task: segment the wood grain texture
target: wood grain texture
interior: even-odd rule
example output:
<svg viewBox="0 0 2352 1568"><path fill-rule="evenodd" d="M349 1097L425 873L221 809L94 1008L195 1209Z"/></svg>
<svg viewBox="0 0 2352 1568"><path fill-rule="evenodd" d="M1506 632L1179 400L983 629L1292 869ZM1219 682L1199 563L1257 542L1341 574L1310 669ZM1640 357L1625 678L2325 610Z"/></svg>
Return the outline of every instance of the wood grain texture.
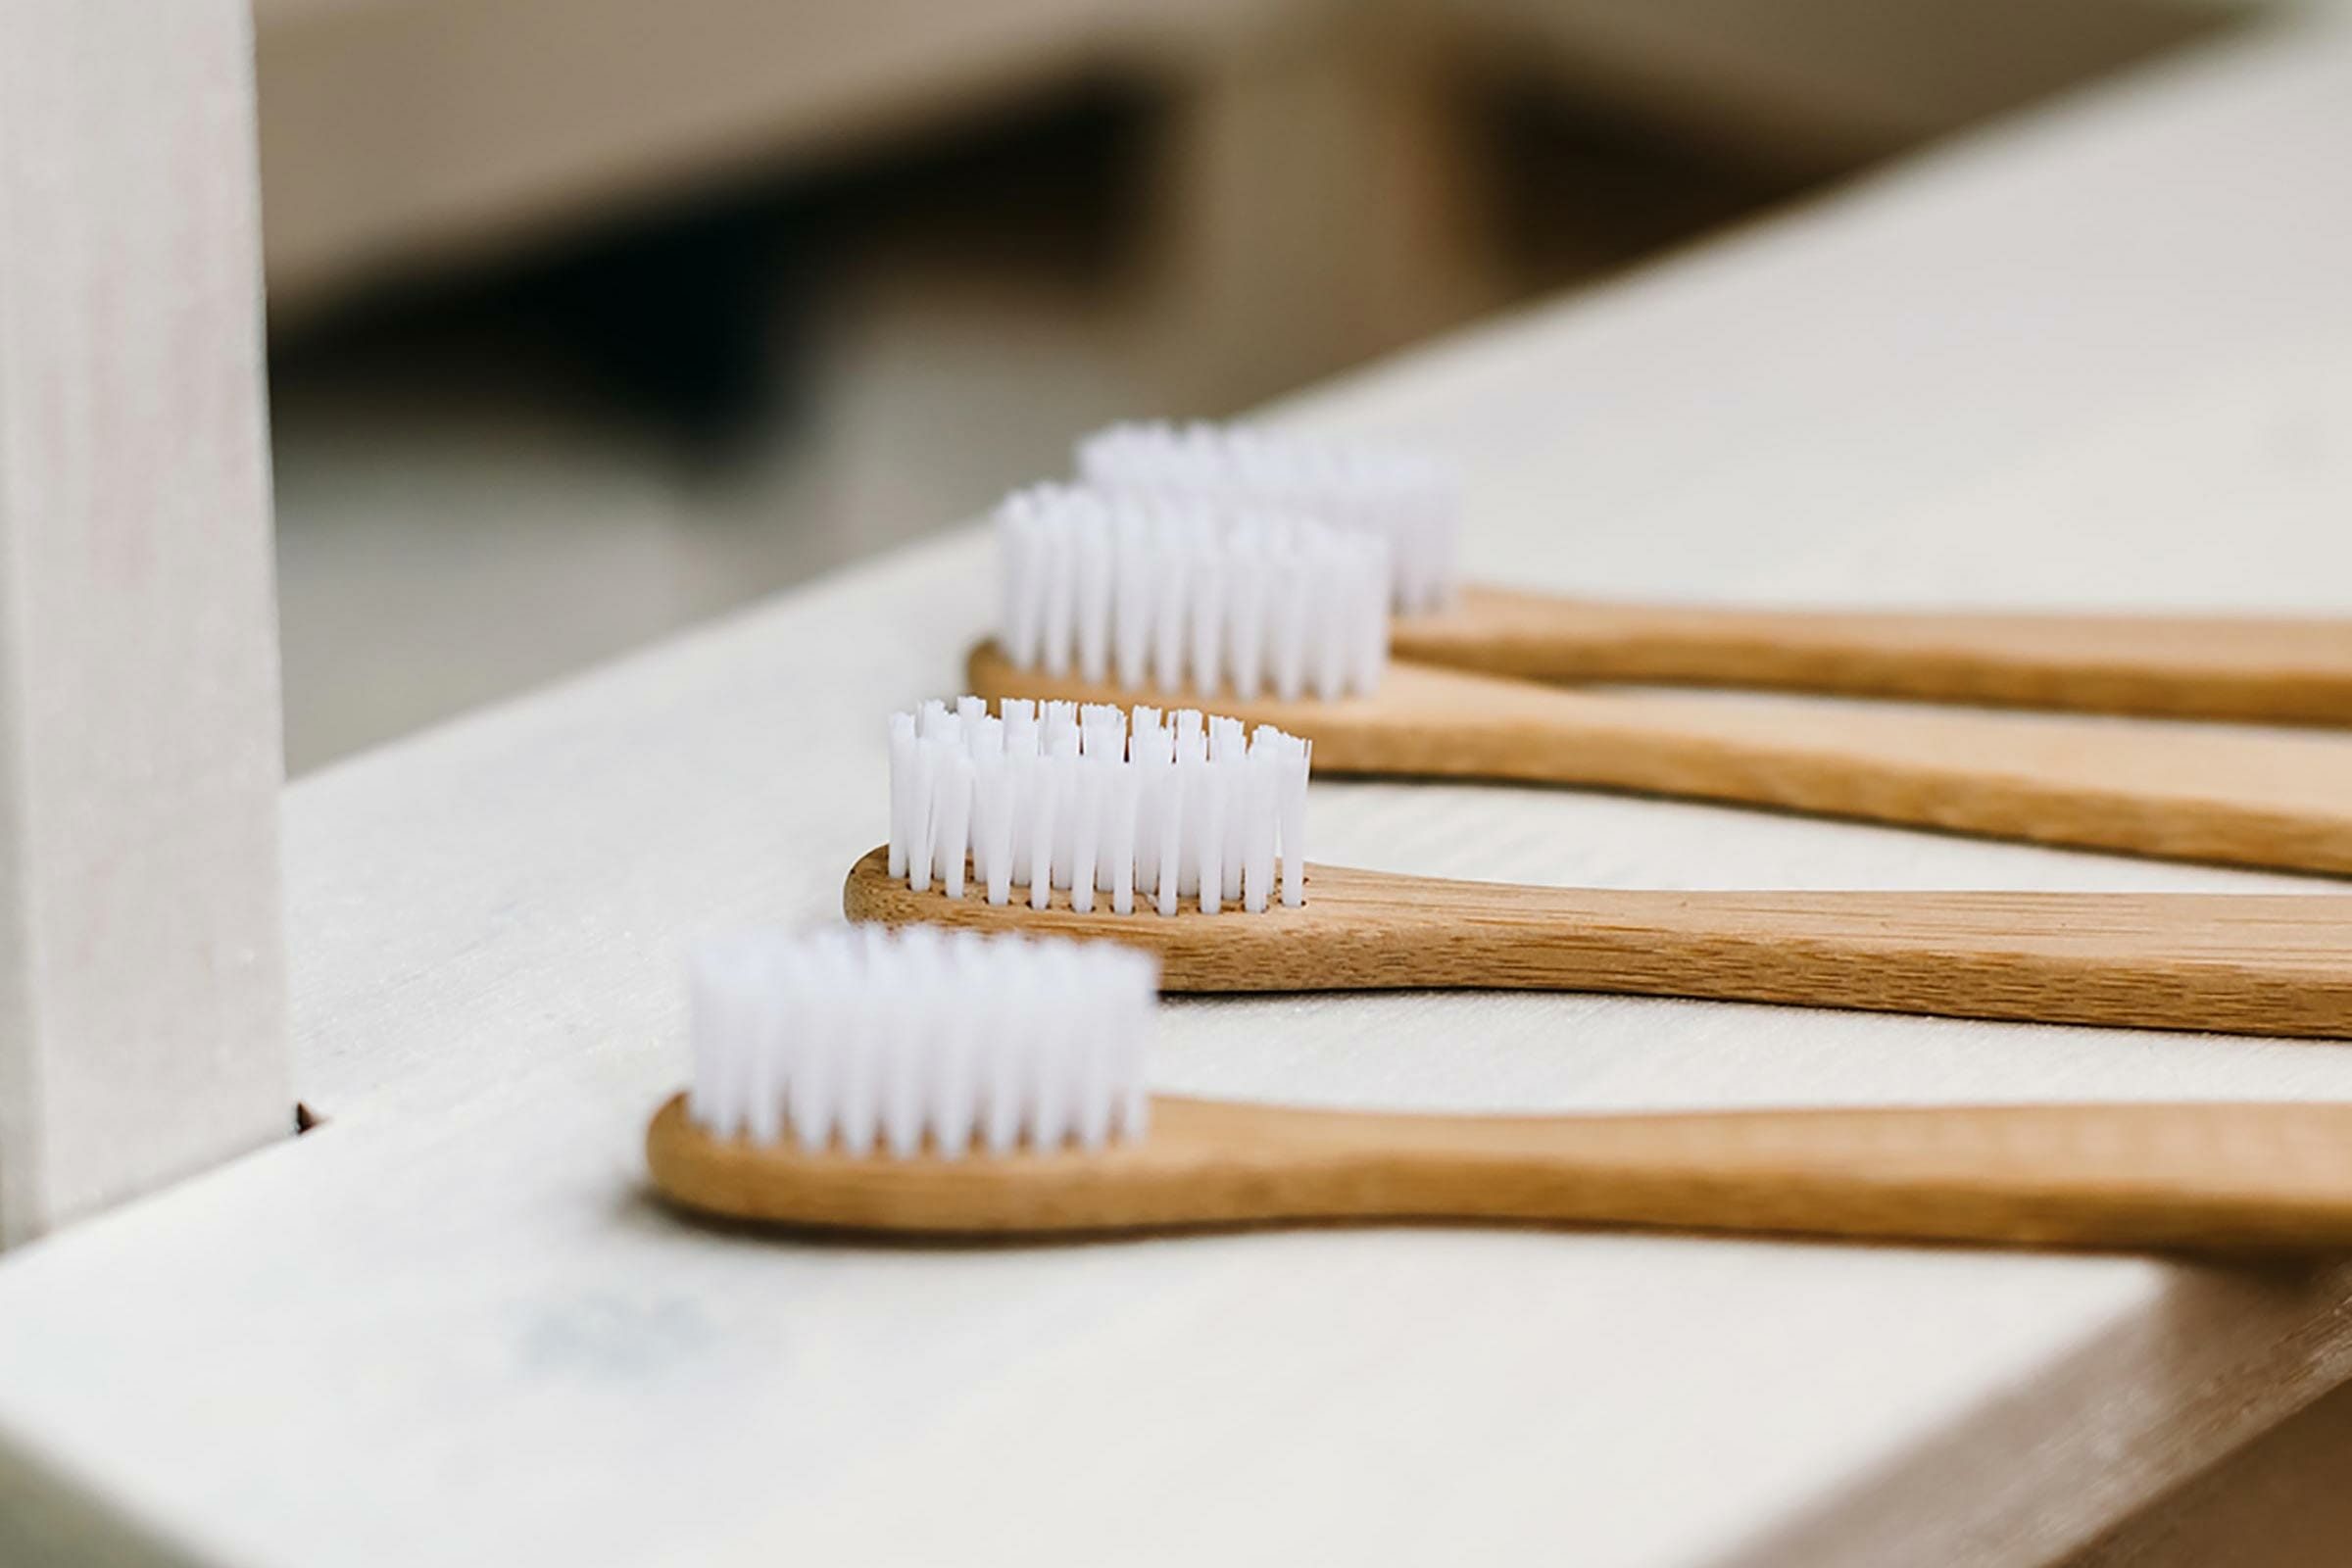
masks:
<svg viewBox="0 0 2352 1568"><path fill-rule="evenodd" d="M1445 611L1394 620L1391 646L1401 659L1536 680L1653 682L1774 689L2119 713L2342 725L2352 722L2352 619L2271 616L2007 613L1953 611L1797 610L1631 604L1471 587Z"/></svg>
<svg viewBox="0 0 2352 1568"><path fill-rule="evenodd" d="M279 903L279 715L263 368L249 18L242 0L0 0L0 1245L22 1240L291 1131Z"/></svg>
<svg viewBox="0 0 2352 1568"><path fill-rule="evenodd" d="M674 1201L713 1215L824 1229L955 1236L1047 1236L1343 1221L1515 1222L2029 1246L2328 1252L2352 1247L2352 1104L2002 1105L1546 1117L1408 1115L1328 1111L1165 1097L1154 1100L1146 1136L1100 1150L904 1159L714 1137L693 1122L682 1094L663 1103L647 1130L647 1157L657 1186Z"/></svg>
<svg viewBox="0 0 2352 1568"><path fill-rule="evenodd" d="M1073 912L1060 893L1047 910L911 890L888 875L886 848L860 858L844 882L843 909L850 919L1026 931L1121 942L1158 955L1166 991L1221 993L1447 988L1564 990L1757 1002L1951 1016L2318 1038L2352 1038L2352 897L1982 892L1745 892L1535 888L1309 866L1306 903L1250 913Z"/></svg>
<svg viewBox="0 0 2352 1568"><path fill-rule="evenodd" d="M967 688L982 697L1191 704L1311 738L1316 774L1468 778L1631 790L2164 858L2328 873L2352 874L2352 740L2116 720L1910 710L1868 705L1555 689L1533 682L1396 662L1373 696L1329 703L1125 691L1110 685L1015 668L990 641L967 659Z"/></svg>

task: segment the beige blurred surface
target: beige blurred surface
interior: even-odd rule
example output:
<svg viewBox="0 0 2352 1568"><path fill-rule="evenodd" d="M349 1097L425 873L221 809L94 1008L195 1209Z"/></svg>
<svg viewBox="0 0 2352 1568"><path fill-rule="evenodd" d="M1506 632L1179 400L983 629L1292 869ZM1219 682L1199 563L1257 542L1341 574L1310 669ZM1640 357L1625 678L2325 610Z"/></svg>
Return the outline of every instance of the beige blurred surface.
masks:
<svg viewBox="0 0 2352 1568"><path fill-rule="evenodd" d="M808 328L777 348L784 395L716 449L677 432L598 381L553 345L477 308L402 310L357 333L283 353L274 373L280 582L289 764L294 773L572 670L831 567L954 522L1003 490L1064 462L1068 432L1134 408L1164 407L1126 320L1133 316L1125 289L1075 287L1044 266L1054 235L976 234L973 220L839 225L837 257L815 280L779 271L775 293L813 296L792 307Z"/></svg>
<svg viewBox="0 0 2352 1568"><path fill-rule="evenodd" d="M268 250L283 307L297 309L386 275L515 245L617 205L655 203L736 172L842 157L879 139L936 134L989 107L1092 73L1152 76L1178 93L1213 98L1267 58L1359 47L1368 37L1405 37L1418 55L1495 54L1716 135L1776 143L1780 156L1816 162L1878 154L1985 116L2189 36L2211 22L2212 0L1192 0L1180 7L1110 0L258 0Z"/></svg>
<svg viewBox="0 0 2352 1568"><path fill-rule="evenodd" d="M559 675L760 594L970 514L1009 486L1058 468L1072 432L1128 414L1222 414L1516 300L1606 274L2017 101L2134 59L2212 24L2206 7L2145 0L2002 6L1974 28L1975 0L1641 5L1610 0L1490 0L1360 7L1243 0L1174 11L1091 0L989 0L971 5L507 0L263 0L259 8L268 235L279 356L274 388L289 762L297 772ZM764 208L793 237L768 292L797 334L773 349L788 394L716 456L684 444L499 318L553 258L706 212ZM1133 129L1107 154L1094 121L1050 128L1075 83L1124 93ZM924 161L998 136L1014 144L976 171ZM485 276L505 293L451 309ZM1069 184L1070 142L1096 171ZM802 214L804 192L850 190Z"/></svg>

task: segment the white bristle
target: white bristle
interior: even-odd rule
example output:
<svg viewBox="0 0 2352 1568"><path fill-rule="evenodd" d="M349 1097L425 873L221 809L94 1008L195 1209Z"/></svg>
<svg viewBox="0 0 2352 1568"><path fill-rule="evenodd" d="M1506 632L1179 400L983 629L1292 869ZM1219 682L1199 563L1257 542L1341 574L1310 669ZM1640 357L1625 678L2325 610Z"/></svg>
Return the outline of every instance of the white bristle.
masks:
<svg viewBox="0 0 2352 1568"><path fill-rule="evenodd" d="M894 1158L1077 1146L1090 1149L1145 1131L1147 1044L1155 1018L1156 960L1123 946L868 926L797 937L765 932L735 934L702 944L690 962L693 1118L711 1134Z"/></svg>
<svg viewBox="0 0 2352 1568"><path fill-rule="evenodd" d="M1002 719L974 711L965 698L955 714L936 703L891 723L891 875L920 893L937 883L948 897L963 897L966 866L990 904L1006 905L1022 887L1033 909L1049 907L1057 889L1080 913L1107 906L1121 915L1145 906L1173 915L1188 899L1208 914L1237 903L1250 912L1302 904L1308 745L1282 731L1198 711L1048 704L1042 728L1026 704L1006 703Z"/></svg>
<svg viewBox="0 0 2352 1568"><path fill-rule="evenodd" d="M1016 666L1130 687L1332 700L1373 691L1386 665L1390 551L1381 537L1262 507L1239 507L1219 500L1108 492L1046 484L1013 494L997 512L1002 578L1001 646Z"/></svg>
<svg viewBox="0 0 2352 1568"><path fill-rule="evenodd" d="M1386 545L1392 602L1400 612L1434 609L1447 600L1454 585L1459 485L1446 466L1422 454L1284 435L1243 424L1134 422L1113 425L1079 442L1076 457L1079 478L1090 487L1123 496L1158 499L1181 498L1217 507L1271 510L1377 538ZM1279 608L1269 617L1274 626L1286 623Z"/></svg>

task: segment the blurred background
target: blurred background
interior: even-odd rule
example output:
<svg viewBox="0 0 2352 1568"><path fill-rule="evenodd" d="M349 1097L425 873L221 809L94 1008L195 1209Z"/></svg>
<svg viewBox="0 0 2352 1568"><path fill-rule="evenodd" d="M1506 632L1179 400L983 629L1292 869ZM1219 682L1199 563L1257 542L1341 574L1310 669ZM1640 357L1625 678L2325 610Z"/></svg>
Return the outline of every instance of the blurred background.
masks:
<svg viewBox="0 0 2352 1568"><path fill-rule="evenodd" d="M2198 0L257 0L289 766L298 773L985 510L1006 487L1061 469L1072 433L1120 416L1224 415L1513 302L1577 288L2039 98L2246 22L2248 6Z"/></svg>

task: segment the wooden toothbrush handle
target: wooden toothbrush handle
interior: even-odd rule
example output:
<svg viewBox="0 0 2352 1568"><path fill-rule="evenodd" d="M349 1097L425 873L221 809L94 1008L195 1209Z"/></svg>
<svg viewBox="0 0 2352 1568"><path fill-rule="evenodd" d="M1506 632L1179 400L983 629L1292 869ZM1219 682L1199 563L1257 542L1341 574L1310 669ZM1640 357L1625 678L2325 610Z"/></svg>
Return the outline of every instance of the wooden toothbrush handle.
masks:
<svg viewBox="0 0 2352 1568"><path fill-rule="evenodd" d="M1611 787L2158 857L2343 874L2352 873L2352 736L2289 734L2173 722L1910 708L1884 704L1625 690L1583 691L1398 662L1375 701L1318 710L1303 702L1264 715L1314 739L1316 772L1454 776Z"/></svg>
<svg viewBox="0 0 2352 1568"><path fill-rule="evenodd" d="M1528 1118L1369 1115L1158 1101L1152 1139L1239 1151L1236 1189L1284 1184L1263 1206L1293 1208L1299 1218L1470 1218L2046 1246L2312 1250L2352 1247L2352 1105L2313 1103L2108 1104L1777 1110Z"/></svg>
<svg viewBox="0 0 2352 1568"><path fill-rule="evenodd" d="M2058 613L1904 612L1648 606L1574 600L1490 589L1469 589L1446 612L1396 619L1392 636L1398 657L1534 679L1663 682L1898 697L2126 713L2352 724L2352 619Z"/></svg>
<svg viewBox="0 0 2352 1568"><path fill-rule="evenodd" d="M1146 1134L1098 1151L906 1160L713 1136L691 1121L682 1095L662 1107L648 1130L647 1153L657 1187L675 1202L715 1215L808 1227L954 1236L1054 1236L1331 1221L1498 1221L2007 1245L2309 1251L2352 1247L2352 1105L2292 1103L2052 1105L1786 1110L1566 1116L1431 1116L1313 1110L1250 1102L1154 1098Z"/></svg>
<svg viewBox="0 0 2352 1568"><path fill-rule="evenodd" d="M1571 990L1770 1003L1997 1019L2325 1038L2352 1038L2352 897L2340 895L2225 895L1994 892L1690 892L1533 888L1314 867L1302 907L1220 922L1246 931L1202 932L1220 920L1155 921L1185 927L1177 951L1163 950L1164 985L1173 990L1255 977L1259 983L1235 989L1452 987Z"/></svg>
<svg viewBox="0 0 2352 1568"><path fill-rule="evenodd" d="M1304 905L1250 913L1073 912L1060 893L1046 910L910 890L887 874L887 850L873 850L849 871L843 910L851 920L935 924L1122 942L1158 956L1164 991L1206 993L1471 988L1581 991L1795 1004L1997 1019L2352 1040L2352 895L2241 895L1964 892L1684 892L1566 889L1450 881L1330 866L1307 867Z"/></svg>
<svg viewBox="0 0 2352 1568"><path fill-rule="evenodd" d="M1876 703L1631 690L1579 690L1402 661L1391 665L1376 695L1331 702L1131 693L1109 685L1013 668L994 644L981 644L968 662L973 690L986 696L1197 705L1311 738L1316 775L1441 777L1599 787L1740 804L2155 857L2352 875L2352 737L2080 716L1923 709Z"/></svg>

